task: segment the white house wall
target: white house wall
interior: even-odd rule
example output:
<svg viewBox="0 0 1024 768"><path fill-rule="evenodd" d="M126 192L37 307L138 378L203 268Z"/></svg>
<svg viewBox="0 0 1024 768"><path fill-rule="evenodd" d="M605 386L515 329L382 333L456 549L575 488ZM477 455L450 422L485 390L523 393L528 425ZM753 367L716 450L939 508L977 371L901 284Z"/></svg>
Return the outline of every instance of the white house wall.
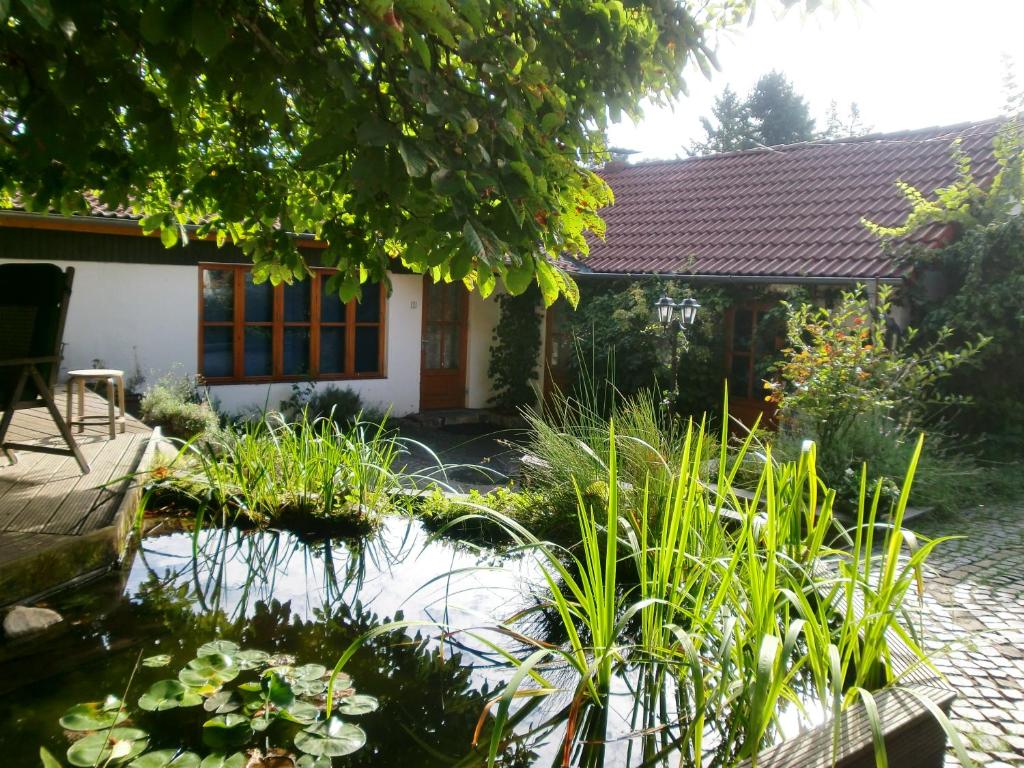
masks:
<svg viewBox="0 0 1024 768"><path fill-rule="evenodd" d="M148 384L165 374L191 375L197 372L199 282L197 266L52 260L62 268L75 267L75 278L65 331L64 369L91 368L98 359L103 366L123 369L129 377L141 372ZM389 409L398 417L419 411L423 277L416 275L392 274L393 291L387 304L386 378L329 382L358 391L366 405ZM498 318L498 304L494 299L482 300L476 293L470 297L466 406L474 408L486 407L492 391L487 371L493 330ZM226 413L266 405L273 408L291 395L291 383L217 385L210 388L212 396Z"/></svg>

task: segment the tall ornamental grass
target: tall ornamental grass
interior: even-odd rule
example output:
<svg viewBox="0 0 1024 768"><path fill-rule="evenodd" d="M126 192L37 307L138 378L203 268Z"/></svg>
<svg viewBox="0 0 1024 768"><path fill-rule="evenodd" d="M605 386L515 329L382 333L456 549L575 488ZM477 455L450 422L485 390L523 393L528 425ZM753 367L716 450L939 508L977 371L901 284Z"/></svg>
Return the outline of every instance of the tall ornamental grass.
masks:
<svg viewBox="0 0 1024 768"><path fill-rule="evenodd" d="M666 493L653 493L665 479L652 471L639 487L625 487L619 471L623 463L617 424L608 424L606 502L597 506L574 482L579 545L567 548L545 542L504 516L490 515L538 557L546 589L536 609L555 630L531 638L522 633L524 614L517 615L503 627L534 647L502 693L488 751L490 764L512 736L505 728L513 700L556 692L568 693L570 701L561 714L514 738L526 740L562 727L564 764L602 765L605 734L594 732L617 679L634 691L628 762L633 765L733 766L802 726L830 717L836 725L832 744L837 748L839 715L849 707L864 706L872 729L877 765L887 765L875 696L901 679L893 664L893 640L897 638L931 669L914 621L914 606L923 589L923 564L942 539L923 541L901 524L923 442L916 445L898 501L890 506L863 471L856 524L844 529L833 515L835 493L820 482L813 443L794 461L775 461L769 448L755 485L737 494L735 480L752 440L727 453L723 434L714 485L704 478L709 437L705 425L689 422L673 457L652 465L671 467ZM959 738L943 714L924 699L966 761ZM569 670L573 684L560 685Z"/></svg>
<svg viewBox="0 0 1024 768"><path fill-rule="evenodd" d="M273 525L296 529L331 529L340 525L363 529L375 528L382 511L403 503L404 477L395 467L402 450L402 440L387 429L384 422L369 423L358 420L346 429L329 416L313 418L303 410L294 421L272 412L228 430L215 443L188 441L163 473L162 488L186 499L206 514L211 513L223 521L247 522L260 526Z"/></svg>

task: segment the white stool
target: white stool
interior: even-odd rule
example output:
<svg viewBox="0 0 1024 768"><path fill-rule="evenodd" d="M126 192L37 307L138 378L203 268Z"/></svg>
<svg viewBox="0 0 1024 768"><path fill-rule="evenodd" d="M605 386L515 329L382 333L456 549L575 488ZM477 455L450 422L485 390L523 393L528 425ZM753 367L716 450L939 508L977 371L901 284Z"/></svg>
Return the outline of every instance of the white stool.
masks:
<svg viewBox="0 0 1024 768"><path fill-rule="evenodd" d="M118 425L121 433L125 433L125 404L124 371L115 369L80 369L69 371L67 387L67 423L69 428L77 426L79 433L83 432L85 424L97 421L106 421L109 426L110 439L116 439L115 425ZM108 415L85 415L85 382L105 380L108 410ZM72 406L72 396L77 387L78 398L78 417L73 419ZM115 416L115 398L119 408L119 416Z"/></svg>

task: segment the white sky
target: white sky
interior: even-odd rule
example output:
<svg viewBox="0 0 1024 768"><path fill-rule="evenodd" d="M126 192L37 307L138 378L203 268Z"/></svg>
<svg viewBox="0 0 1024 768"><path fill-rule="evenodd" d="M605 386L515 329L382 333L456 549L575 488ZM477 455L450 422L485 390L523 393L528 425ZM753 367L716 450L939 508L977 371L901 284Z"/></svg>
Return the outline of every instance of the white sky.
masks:
<svg viewBox="0 0 1024 768"><path fill-rule="evenodd" d="M774 0L760 0L755 24L734 29L718 42L719 69L709 82L695 67L687 78L690 94L672 109L648 107L642 120L635 126L627 119L609 130L609 145L641 151L633 160L686 156L685 147L704 136L698 117L709 116L714 97L728 84L744 97L762 73L775 69L783 71L808 102L819 129L823 128L830 100L837 99L844 118L851 100L859 104L863 122L875 131L892 131L990 118L1000 114L1004 102L1002 53L1011 56L1018 83L1024 84L1024 0L843 0L838 14L826 9L807 16L795 11L779 17L772 13L781 5Z"/></svg>

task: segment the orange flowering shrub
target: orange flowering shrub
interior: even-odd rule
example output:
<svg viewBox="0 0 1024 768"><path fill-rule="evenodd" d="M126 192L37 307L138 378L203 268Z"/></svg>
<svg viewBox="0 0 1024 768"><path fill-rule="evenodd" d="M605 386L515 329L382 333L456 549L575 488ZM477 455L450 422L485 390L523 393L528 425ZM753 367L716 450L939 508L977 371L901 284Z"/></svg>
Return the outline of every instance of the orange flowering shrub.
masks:
<svg viewBox="0 0 1024 768"><path fill-rule="evenodd" d="M892 289L883 286L873 307L862 288L842 295L836 307L788 306L787 347L783 349L784 359L773 368L778 378L769 384L771 400L777 405L782 426L806 426L824 444L840 438L854 420L870 415L905 430L919 424L927 406L943 403L965 402L965 398L939 394L936 385L959 366L969 362L989 340L983 336L955 351L945 349L952 330L944 329L933 343L919 345L914 328L897 333L887 321L892 309Z"/></svg>

